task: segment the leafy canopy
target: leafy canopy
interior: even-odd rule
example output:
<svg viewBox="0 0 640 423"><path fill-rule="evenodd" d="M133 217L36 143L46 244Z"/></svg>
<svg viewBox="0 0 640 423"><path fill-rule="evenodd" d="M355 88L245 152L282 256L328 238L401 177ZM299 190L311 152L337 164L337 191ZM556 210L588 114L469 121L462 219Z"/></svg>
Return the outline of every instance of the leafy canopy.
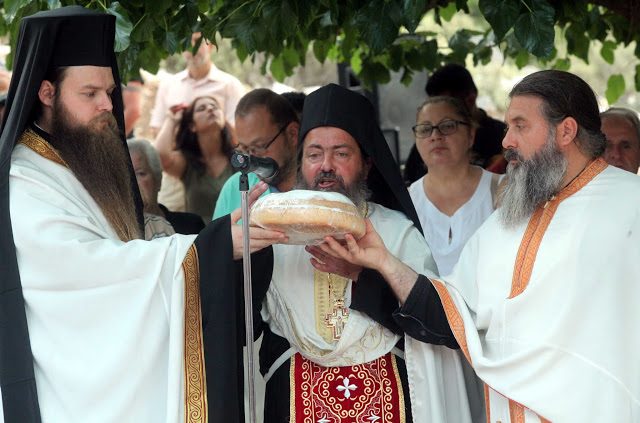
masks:
<svg viewBox="0 0 640 423"><path fill-rule="evenodd" d="M600 53L607 63L614 63L616 47L638 41L640 34L630 23L637 16L624 16L635 12L628 9L615 10L619 2L603 0L477 0L486 30L461 28L444 44L438 42L442 21L448 21L457 13L469 13L469 1L463 0L121 0L0 0L0 34L9 34L11 43L15 44L20 19L41 10L76 4L113 14L117 17L116 50L123 80L137 76L140 68L156 73L163 58L190 48L190 33L200 31L209 39L215 39L216 33L231 40L238 57L243 61L259 52L265 53L271 59L263 65L280 81L293 74L295 66L305 65L306 51L310 48L321 63L328 59L349 64L365 84L389 82L392 72L402 72L402 82L408 84L414 72L434 69L447 62L463 63L470 54L475 64L486 64L491 60L494 49L499 48L505 59L514 61L520 69L532 59L552 68L567 69L572 56L589 63L589 45L597 40L603 44ZM624 91L624 77L614 74L608 81L607 100L612 104ZM558 44L565 46L566 54L558 58ZM636 90L640 90L639 65L635 77ZM10 68L13 57L10 53L7 61ZM640 48L636 48L636 56L640 58Z"/></svg>

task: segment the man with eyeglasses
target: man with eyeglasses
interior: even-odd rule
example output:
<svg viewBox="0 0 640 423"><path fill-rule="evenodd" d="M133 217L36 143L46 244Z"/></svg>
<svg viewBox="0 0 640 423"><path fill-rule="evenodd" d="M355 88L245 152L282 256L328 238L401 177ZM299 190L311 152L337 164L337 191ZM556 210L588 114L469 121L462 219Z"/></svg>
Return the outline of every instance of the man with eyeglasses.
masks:
<svg viewBox="0 0 640 423"><path fill-rule="evenodd" d="M296 112L285 98L268 89L256 89L245 95L239 102L235 112L236 132L238 143L236 151L243 154L248 154L260 157L268 157L277 161L279 166L279 174L273 179L266 181L269 186L265 194L273 192L285 192L291 190L295 181L297 165L296 158L296 146L298 137L299 123ZM220 193L215 209L213 217L215 219L230 213L240 206L239 180L240 172L227 179ZM261 180L252 172L249 176L250 187L256 184Z"/></svg>

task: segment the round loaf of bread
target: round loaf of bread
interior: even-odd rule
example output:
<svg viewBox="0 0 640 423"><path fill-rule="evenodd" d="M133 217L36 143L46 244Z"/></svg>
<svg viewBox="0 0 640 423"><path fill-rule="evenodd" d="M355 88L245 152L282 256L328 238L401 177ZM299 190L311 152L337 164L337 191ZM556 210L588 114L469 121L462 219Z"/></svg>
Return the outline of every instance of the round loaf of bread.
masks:
<svg viewBox="0 0 640 423"><path fill-rule="evenodd" d="M303 190L293 190L285 193L272 193L258 199L253 205L250 215L250 225L283 232L289 237L289 244L306 245L325 243L324 236L332 236L338 240L344 240L345 233L351 233L357 240L365 234L365 222L357 208L350 199L340 193Z"/></svg>

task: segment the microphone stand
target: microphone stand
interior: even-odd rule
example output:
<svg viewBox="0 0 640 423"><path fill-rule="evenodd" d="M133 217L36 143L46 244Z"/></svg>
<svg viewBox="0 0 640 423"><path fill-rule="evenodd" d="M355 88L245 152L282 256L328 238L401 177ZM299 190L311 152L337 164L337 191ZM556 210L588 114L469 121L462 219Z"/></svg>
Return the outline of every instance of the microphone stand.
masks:
<svg viewBox="0 0 640 423"><path fill-rule="evenodd" d="M241 204L243 247L244 296L245 312L245 323L246 345L247 359L245 363L247 370L247 385L249 400L249 423L256 423L256 412L254 362L254 340L252 300L251 265L249 238L249 213L248 196L249 186L247 173L241 171L239 182L239 189L241 193Z"/></svg>

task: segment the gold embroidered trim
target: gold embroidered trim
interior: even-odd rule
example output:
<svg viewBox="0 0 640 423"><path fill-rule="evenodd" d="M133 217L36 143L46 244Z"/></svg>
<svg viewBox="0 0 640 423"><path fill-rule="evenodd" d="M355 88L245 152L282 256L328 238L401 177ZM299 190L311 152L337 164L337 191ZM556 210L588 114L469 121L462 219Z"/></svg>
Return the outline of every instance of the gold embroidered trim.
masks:
<svg viewBox="0 0 640 423"><path fill-rule="evenodd" d="M491 423L490 406L490 396L488 384L484 383L484 396L485 400L486 418L487 423Z"/></svg>
<svg viewBox="0 0 640 423"><path fill-rule="evenodd" d="M520 404L510 399L508 400L509 406L510 419L511 423L525 423L525 416L524 407Z"/></svg>
<svg viewBox="0 0 640 423"><path fill-rule="evenodd" d="M290 360L290 376L289 374L290 380L290 420L289 418L290 423L296 423L296 400L297 396L296 394L295 371L295 359L296 355L294 354Z"/></svg>
<svg viewBox="0 0 640 423"><path fill-rule="evenodd" d="M193 244L186 255L182 265L185 282L184 344L185 407L185 423L208 423L208 413L206 380L202 328L202 316L199 283L199 262L197 250Z"/></svg>
<svg viewBox="0 0 640 423"><path fill-rule="evenodd" d="M400 423L406 423L405 407L403 387L400 378L399 372L397 366L396 358L394 353L390 353L391 358L392 366L398 390L399 395L398 400L399 398L399 415Z"/></svg>
<svg viewBox="0 0 640 423"><path fill-rule="evenodd" d="M60 165L69 168L69 167L54 148L50 144L31 129L28 129L23 132L18 141L18 144L24 145L43 157Z"/></svg>
<svg viewBox="0 0 640 423"><path fill-rule="evenodd" d="M444 283L435 279L430 279L431 283L433 284L437 291L441 300L448 322L457 341L463 353L471 365L473 366L469 351L466 337L466 333L464 325L464 321Z"/></svg>

